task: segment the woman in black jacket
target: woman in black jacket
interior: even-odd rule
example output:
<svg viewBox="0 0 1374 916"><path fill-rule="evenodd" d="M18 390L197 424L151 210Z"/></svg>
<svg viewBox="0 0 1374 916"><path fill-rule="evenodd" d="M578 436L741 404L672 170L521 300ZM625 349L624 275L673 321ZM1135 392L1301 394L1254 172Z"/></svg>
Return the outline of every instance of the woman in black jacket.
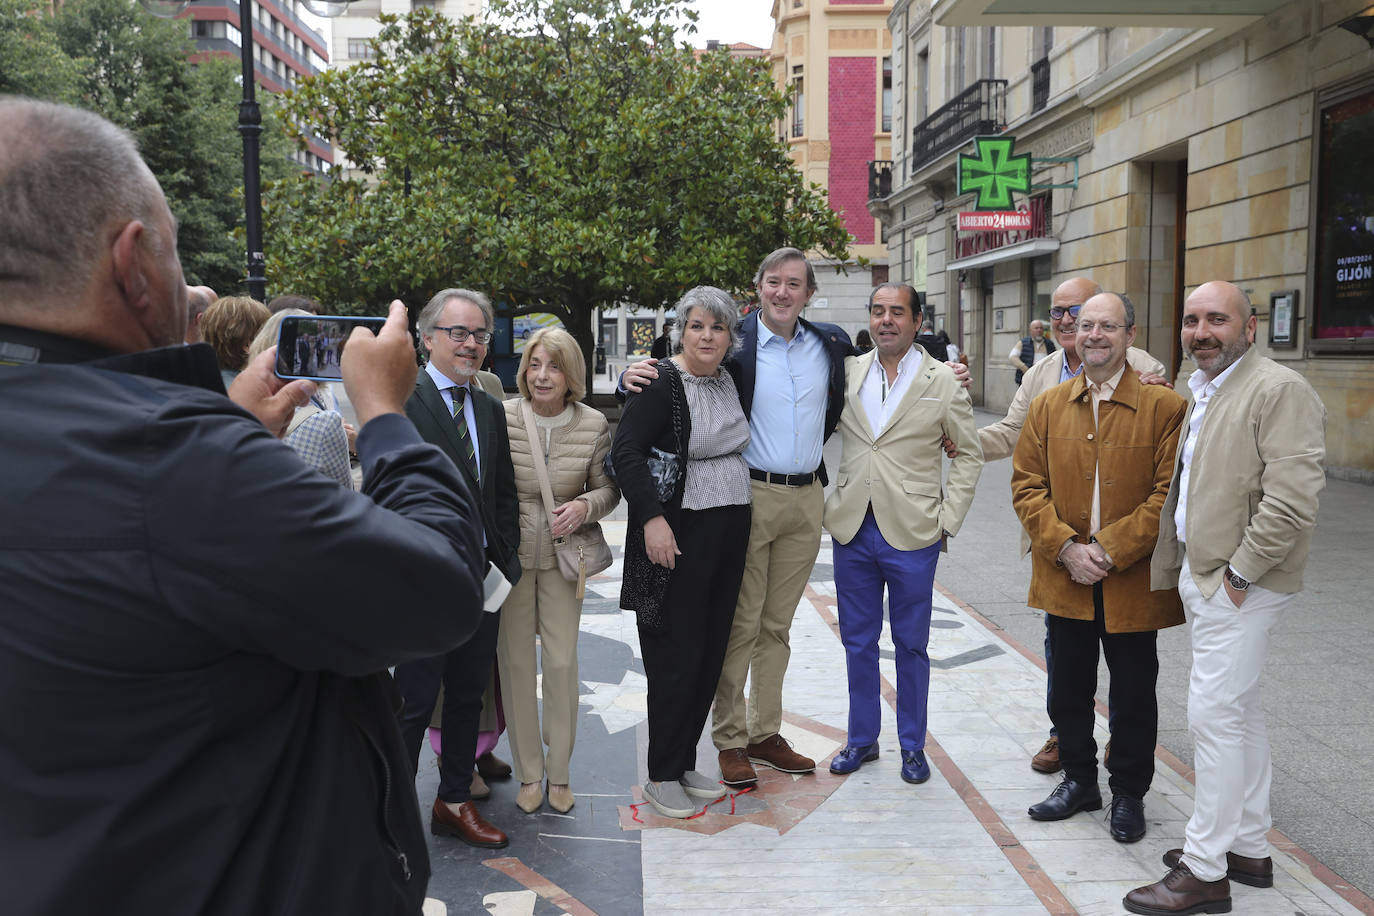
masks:
<svg viewBox="0 0 1374 916"><path fill-rule="evenodd" d="M644 797L662 816L684 818L696 812L699 799L713 800L725 794L720 784L695 770L696 746L708 715L724 659L743 571L749 534L751 490L743 455L750 433L732 378L720 365L733 350L738 311L729 294L712 287L696 287L677 303L678 323L673 332L674 359L658 363L659 376L626 403L612 450L618 481L630 508L620 606L637 612L640 644L648 686L649 749ZM667 467L675 463L682 470L675 479ZM672 484L659 491L654 478Z"/></svg>

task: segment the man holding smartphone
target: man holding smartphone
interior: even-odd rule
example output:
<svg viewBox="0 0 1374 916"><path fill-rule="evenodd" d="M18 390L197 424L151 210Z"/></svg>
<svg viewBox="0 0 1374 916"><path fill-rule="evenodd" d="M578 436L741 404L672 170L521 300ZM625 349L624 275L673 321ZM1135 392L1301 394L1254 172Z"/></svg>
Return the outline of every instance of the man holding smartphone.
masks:
<svg viewBox="0 0 1374 916"><path fill-rule="evenodd" d="M484 568L476 509L449 458L421 439L401 411L414 382L414 354L399 301L379 335L356 330L347 350L343 378L358 416L366 496L346 491L306 466L276 439L314 385L275 378L269 349L237 376L226 399L211 348L183 343L188 312L173 215L129 134L90 112L24 98L0 98L0 329L0 519L0 884L9 916L74 912L263 914L354 913L411 916L421 911L430 870L415 798L398 777L407 770L387 667L461 644L480 623Z"/></svg>

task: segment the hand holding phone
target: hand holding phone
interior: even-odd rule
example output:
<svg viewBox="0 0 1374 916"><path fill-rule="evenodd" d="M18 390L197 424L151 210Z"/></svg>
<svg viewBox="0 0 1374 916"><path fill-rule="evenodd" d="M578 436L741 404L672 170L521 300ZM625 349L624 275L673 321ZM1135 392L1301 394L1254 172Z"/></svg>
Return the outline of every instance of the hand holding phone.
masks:
<svg viewBox="0 0 1374 916"><path fill-rule="evenodd" d="M364 328L355 328L349 337L342 361L342 376L345 388L357 415L360 431L375 416L385 413L402 413L407 399L414 390L417 373L413 340L408 330L406 308L400 300L392 300L388 317L376 336Z"/></svg>

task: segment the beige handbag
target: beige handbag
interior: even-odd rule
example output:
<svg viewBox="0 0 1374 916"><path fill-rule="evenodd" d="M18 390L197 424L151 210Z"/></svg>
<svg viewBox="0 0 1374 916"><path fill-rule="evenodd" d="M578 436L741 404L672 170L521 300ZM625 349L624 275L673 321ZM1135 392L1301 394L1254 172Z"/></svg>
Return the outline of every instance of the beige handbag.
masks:
<svg viewBox="0 0 1374 916"><path fill-rule="evenodd" d="M553 537L553 545L559 569L564 578L576 584L575 598L580 601L584 598L586 578L608 569L614 560L611 551L598 522L591 522L562 537ZM531 456L540 487L548 524L552 534L552 522L555 508L549 479L537 428L529 402L525 401L521 407L529 442Z"/></svg>

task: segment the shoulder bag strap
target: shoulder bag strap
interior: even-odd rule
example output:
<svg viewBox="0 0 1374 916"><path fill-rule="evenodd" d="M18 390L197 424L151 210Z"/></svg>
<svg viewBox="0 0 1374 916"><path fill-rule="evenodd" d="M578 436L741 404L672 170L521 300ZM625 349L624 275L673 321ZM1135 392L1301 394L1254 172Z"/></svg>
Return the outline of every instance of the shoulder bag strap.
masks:
<svg viewBox="0 0 1374 916"><path fill-rule="evenodd" d="M681 407L680 402L683 394L681 390L683 383L678 376L678 368L670 359L660 360L660 367L667 372L670 386L672 409L672 421L678 453L682 455L685 462L687 444L682 439Z"/></svg>
<svg viewBox="0 0 1374 916"><path fill-rule="evenodd" d="M528 400L522 400L521 409L528 437L532 460L540 488L546 512L546 520L552 537L552 520L554 512L554 502L544 457L532 411Z"/></svg>

